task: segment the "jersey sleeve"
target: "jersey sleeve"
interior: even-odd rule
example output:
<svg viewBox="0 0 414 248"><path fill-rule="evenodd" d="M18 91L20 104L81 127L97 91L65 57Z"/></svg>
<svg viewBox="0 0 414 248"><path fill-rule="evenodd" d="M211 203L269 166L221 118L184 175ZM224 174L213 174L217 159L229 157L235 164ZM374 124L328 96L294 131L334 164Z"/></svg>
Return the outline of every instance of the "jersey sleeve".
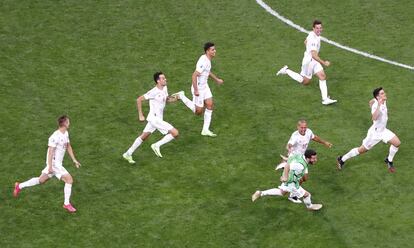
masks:
<svg viewBox="0 0 414 248"><path fill-rule="evenodd" d="M56 136L54 135L53 135L49 137L48 144L49 147L57 147L58 140Z"/></svg>
<svg viewBox="0 0 414 248"><path fill-rule="evenodd" d="M206 68L206 66L205 59L202 57L201 56L196 65L196 71L200 73L202 73Z"/></svg>
<svg viewBox="0 0 414 248"><path fill-rule="evenodd" d="M297 141L294 134L292 134L288 142L288 144L293 145L291 146L295 145Z"/></svg>
<svg viewBox="0 0 414 248"><path fill-rule="evenodd" d="M309 132L310 139L313 139L315 136L312 130L311 129L307 129Z"/></svg>
<svg viewBox="0 0 414 248"><path fill-rule="evenodd" d="M314 51L312 50L317 51L318 46L316 45L318 45L318 41L314 38L310 36L307 38L307 42L306 40L307 44L308 50L312 51Z"/></svg>
<svg viewBox="0 0 414 248"><path fill-rule="evenodd" d="M153 89L144 94L144 99L147 100L154 99L156 95L156 91Z"/></svg>
<svg viewBox="0 0 414 248"><path fill-rule="evenodd" d="M374 103L371 107L371 114L372 114L377 110L378 106L378 102L376 99Z"/></svg>

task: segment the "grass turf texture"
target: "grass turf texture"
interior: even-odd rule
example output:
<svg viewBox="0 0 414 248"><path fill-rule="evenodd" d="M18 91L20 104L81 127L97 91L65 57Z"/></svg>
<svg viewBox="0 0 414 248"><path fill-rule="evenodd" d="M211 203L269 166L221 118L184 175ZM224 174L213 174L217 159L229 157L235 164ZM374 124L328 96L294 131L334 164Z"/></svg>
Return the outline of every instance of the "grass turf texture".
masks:
<svg viewBox="0 0 414 248"><path fill-rule="evenodd" d="M332 61L332 66L326 69L330 94L339 104L322 107L316 79L309 87L301 87L286 77L275 77L275 70L286 64L299 71L305 35L281 23L258 6L253 0L196 2L186 1L83 1L3 1L0 7L0 124L1 149L0 187L0 247L134 246L151 247L406 247L412 244L414 194L411 179L414 175L410 152L413 148L412 117L412 71L368 59L322 44L321 57ZM413 3L409 1L335 1L268 1L268 4L299 24L308 27L312 19L321 18L325 25L325 36L346 45L412 65L414 20ZM145 126L137 121L135 98L152 87L152 72L163 70L169 78L169 93L184 89L189 96L190 76L206 40L216 41L218 52L212 70L226 81L222 87L211 85L216 105L211 128L220 135L214 139L199 136L203 119L192 116L182 103L168 105L164 118L180 130L180 138L162 149L163 159L156 158L148 145L162 137L157 132L134 155L138 165L131 166L120 157ZM265 198L252 205L250 196L257 188L264 189L278 185L279 174L272 171L299 117L306 117L314 132L335 144L330 150L316 144L311 144L319 153L319 162L310 172L310 181L303 186L313 194L313 202L324 203L324 208L318 213L307 212L303 205L295 205L282 198ZM83 167L77 171L66 158L65 166L75 178L72 201L79 211L71 216L62 209L63 184L55 179L42 186L25 189L18 200L12 198L12 186L15 180L23 181L39 174L44 165L47 138L55 128L54 119L64 112L72 117L71 142ZM360 144L370 124L368 103L372 89L380 85L388 91L389 127L402 139L402 147L395 159L397 173L390 175L382 161L388 152L387 146L379 145L365 155L349 161L343 173L335 171L335 157Z"/></svg>

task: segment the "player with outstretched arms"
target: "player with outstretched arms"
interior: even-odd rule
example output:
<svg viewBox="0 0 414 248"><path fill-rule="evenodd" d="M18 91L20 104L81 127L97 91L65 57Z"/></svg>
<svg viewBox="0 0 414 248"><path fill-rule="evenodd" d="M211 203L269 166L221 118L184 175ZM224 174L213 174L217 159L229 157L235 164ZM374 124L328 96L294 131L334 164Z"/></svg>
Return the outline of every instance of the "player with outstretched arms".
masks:
<svg viewBox="0 0 414 248"><path fill-rule="evenodd" d="M145 94L137 98L137 105L139 121L143 122L147 119L147 124L142 133L134 142L128 150L123 154L123 158L127 160L129 163L134 164L135 162L132 157L132 155L137 148L156 130L165 135L161 140L151 145L151 148L158 157L162 157L160 150L161 146L177 138L179 134L178 130L169 123L163 120L164 109L167 102L169 103L177 101L177 97L169 96L167 88L167 80L165 76L162 72L156 72L153 77L156 86ZM142 102L145 100L149 100L150 110L146 119L143 113L142 106Z"/></svg>
<svg viewBox="0 0 414 248"><path fill-rule="evenodd" d="M303 198L303 201L307 209L312 210L318 210L322 208L322 204L313 204L311 201L311 194L307 191L301 187L301 183L310 164L315 164L317 161L317 154L314 150L307 149L303 155L297 154L290 157L283 171L282 175L280 179L281 183L279 187L270 189L263 191L257 190L252 196L252 202L263 196L283 196L289 193L295 197L299 198Z"/></svg>
<svg viewBox="0 0 414 248"><path fill-rule="evenodd" d="M208 84L208 77L212 78L217 84L221 85L224 81L211 72L211 61L216 55L216 49L214 43L208 42L204 45L205 54L201 55L196 65L196 68L192 75L192 84L191 89L193 96L193 101L189 100L185 95L183 91L178 92L179 97L183 102L191 111L197 115L201 115L204 110L204 122L202 130L201 135L205 136L216 137L217 135L210 130L210 126L212 117L213 109L213 96L211 92L210 88Z"/></svg>
<svg viewBox="0 0 414 248"><path fill-rule="evenodd" d="M22 189L44 183L54 176L60 180L65 181L64 190L64 203L63 207L69 212L77 212L70 202L73 180L72 176L69 173L63 166L63 161L66 150L67 150L77 169L82 165L76 160L72 147L69 140L68 128L69 130L70 122L69 117L65 115L58 118L58 129L49 137L48 144L48 148L46 160L46 167L42 171L40 176L21 183L16 182L13 194L17 198Z"/></svg>
<svg viewBox="0 0 414 248"><path fill-rule="evenodd" d="M340 171L344 166L346 161L351 158L364 153L368 151L382 140L385 143L390 143L389 153L384 161L387 165L388 169L391 173L395 172L395 168L393 163L393 159L399 148L401 143L397 135L388 129L386 127L388 119L388 111L386 103L387 99L386 93L382 87L374 89L373 93L374 99L370 101L371 111L373 124L369 129L366 138L362 142L362 146L354 148L344 155L337 158L337 167Z"/></svg>
<svg viewBox="0 0 414 248"><path fill-rule="evenodd" d="M328 91L326 79L326 75L324 71L323 66L327 67L331 64L328 60L324 60L320 58L319 54L320 48L320 36L323 30L321 21L315 20L313 23L313 29L308 35L305 41L304 41L306 48L302 62L302 66L300 74L297 73L289 69L287 65L281 68L277 73L277 75L282 75L286 74L293 79L301 84L305 85L309 84L314 74L319 78L319 85L321 93L323 105L329 105L337 102L337 100L330 99L328 95Z"/></svg>

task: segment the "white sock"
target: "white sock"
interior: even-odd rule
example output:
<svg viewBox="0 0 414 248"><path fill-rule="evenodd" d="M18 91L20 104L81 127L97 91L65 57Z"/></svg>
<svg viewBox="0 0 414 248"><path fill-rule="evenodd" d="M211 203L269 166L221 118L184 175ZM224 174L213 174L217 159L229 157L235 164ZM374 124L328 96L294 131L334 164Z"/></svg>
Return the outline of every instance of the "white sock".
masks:
<svg viewBox="0 0 414 248"><path fill-rule="evenodd" d="M212 115L213 110L205 109L204 115L204 119L203 130L209 130L210 125L211 121Z"/></svg>
<svg viewBox="0 0 414 248"><path fill-rule="evenodd" d="M289 69L287 69L286 72L288 75L290 77L296 81L300 83L304 82L303 81L303 77L299 74Z"/></svg>
<svg viewBox="0 0 414 248"><path fill-rule="evenodd" d="M399 148L394 146L395 145L391 145L389 149L388 161L392 162L394 157L397 152Z"/></svg>
<svg viewBox="0 0 414 248"><path fill-rule="evenodd" d="M127 155L131 156L138 147L142 144L143 141L139 136L134 142L132 146L128 149L126 153L127 153Z"/></svg>
<svg viewBox="0 0 414 248"><path fill-rule="evenodd" d="M180 95L180 98L185 105L194 113L195 111L195 107L196 109L194 102L189 99L184 95Z"/></svg>
<svg viewBox="0 0 414 248"><path fill-rule="evenodd" d="M261 196L266 196L271 195L278 196L282 196L282 194L281 190L277 188L273 188L273 189L266 190L261 192Z"/></svg>
<svg viewBox="0 0 414 248"><path fill-rule="evenodd" d="M162 139L155 143L156 146L160 147L165 144L175 139L174 138L171 134L166 134L168 135L165 135Z"/></svg>
<svg viewBox="0 0 414 248"><path fill-rule="evenodd" d="M19 184L19 188L22 189L26 187L29 187L34 186L40 184L39 179L39 177L34 177L36 178L33 178L24 182Z"/></svg>
<svg viewBox="0 0 414 248"><path fill-rule="evenodd" d="M309 193L309 196L304 198L303 197L303 201L307 208L311 207L312 205L311 199L311 195Z"/></svg>
<svg viewBox="0 0 414 248"><path fill-rule="evenodd" d="M70 204L70 198L71 194L72 184L65 183L64 190L64 204L66 205Z"/></svg>
<svg viewBox="0 0 414 248"><path fill-rule="evenodd" d="M346 154L342 157L342 161L344 162L349 159L358 155L359 155L358 148L354 148L352 149Z"/></svg>
<svg viewBox="0 0 414 248"><path fill-rule="evenodd" d="M328 97L328 92L326 80L319 80L319 85L321 93L322 99L323 100L327 99Z"/></svg>

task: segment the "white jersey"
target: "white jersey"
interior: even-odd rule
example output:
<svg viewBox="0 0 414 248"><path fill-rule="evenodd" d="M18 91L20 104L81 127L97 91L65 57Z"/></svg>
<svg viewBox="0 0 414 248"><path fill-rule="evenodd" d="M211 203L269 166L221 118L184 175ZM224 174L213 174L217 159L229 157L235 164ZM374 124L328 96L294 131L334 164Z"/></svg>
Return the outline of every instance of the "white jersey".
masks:
<svg viewBox="0 0 414 248"><path fill-rule="evenodd" d="M154 119L155 118L159 118L163 121L163 114L166 103L167 97L168 97L168 93L167 86L164 86L162 90L157 87L155 87L149 91L145 94L144 95L145 100L149 100L150 110L147 116L147 120L150 121Z"/></svg>
<svg viewBox="0 0 414 248"><path fill-rule="evenodd" d="M292 145L292 149L290 154L288 155L299 154L304 154L309 144L309 143L315 136L312 131L311 129L307 128L305 135L301 135L298 131L293 132L288 142L288 144Z"/></svg>
<svg viewBox="0 0 414 248"><path fill-rule="evenodd" d="M62 165L64 156L69 142L69 135L67 131L66 130L63 134L60 130L56 130L49 138L48 142L48 146L50 147L54 147L55 151L53 159L53 164L58 165ZM48 153L47 152L46 163L47 164L48 157Z"/></svg>
<svg viewBox="0 0 414 248"><path fill-rule="evenodd" d="M317 53L319 53L320 47L320 36L317 36L312 30L308 35L306 39L306 50L304 53L302 64L306 64L310 62L312 60L312 56L311 51L317 51Z"/></svg>
<svg viewBox="0 0 414 248"><path fill-rule="evenodd" d="M208 78L210 73L211 67L211 62L205 54L203 54L199 59L196 65L196 71L200 73L200 74L197 78L197 85L199 90L203 90L207 88L208 86Z"/></svg>
<svg viewBox="0 0 414 248"><path fill-rule="evenodd" d="M370 127L376 130L374 131L381 131L385 129L387 124L388 118L388 116L386 102L384 102L380 107L380 111L377 119L373 121L373 125ZM376 111L379 106L379 104L377 100L375 100L375 101L371 108L371 112L372 114Z"/></svg>

